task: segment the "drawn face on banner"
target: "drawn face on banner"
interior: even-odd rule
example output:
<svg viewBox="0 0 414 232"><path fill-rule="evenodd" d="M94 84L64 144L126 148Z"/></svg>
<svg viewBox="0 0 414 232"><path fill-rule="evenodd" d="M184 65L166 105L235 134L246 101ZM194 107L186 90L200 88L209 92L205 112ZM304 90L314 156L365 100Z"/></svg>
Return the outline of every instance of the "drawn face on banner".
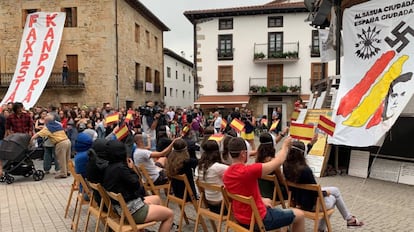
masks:
<svg viewBox="0 0 414 232"><path fill-rule="evenodd" d="M392 117L395 113L400 111L401 110L397 110L402 107L399 103L406 93L406 87L404 83L411 80L412 78L412 73L407 73L402 75L392 82L390 88L389 87L389 92L385 101L385 105L384 109L383 118L384 121Z"/></svg>

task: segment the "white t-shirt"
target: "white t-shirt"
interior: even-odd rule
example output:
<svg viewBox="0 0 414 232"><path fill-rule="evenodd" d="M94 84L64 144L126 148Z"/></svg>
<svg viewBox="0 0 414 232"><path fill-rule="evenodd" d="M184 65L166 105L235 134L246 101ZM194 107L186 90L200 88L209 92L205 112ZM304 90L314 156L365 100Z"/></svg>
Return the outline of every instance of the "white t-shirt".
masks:
<svg viewBox="0 0 414 232"><path fill-rule="evenodd" d="M221 128L222 117L220 116L218 116L214 122L214 128ZM217 131L216 133L218 133Z"/></svg>
<svg viewBox="0 0 414 232"><path fill-rule="evenodd" d="M213 184L221 186L223 185L223 175L226 170L229 166L227 165L215 162L210 168L208 168L206 176L204 180L203 172L201 169L199 173L198 165L195 170L195 175L198 176L199 180L206 183ZM219 201L223 200L221 192L213 191L206 190L205 193L206 195L206 199L210 201Z"/></svg>
<svg viewBox="0 0 414 232"><path fill-rule="evenodd" d="M156 166L153 160L150 156L152 152L148 150L144 149L136 148L133 155L135 165L139 165L143 164L145 168L149 174L152 180L154 181L159 177L159 173L161 169L160 167Z"/></svg>

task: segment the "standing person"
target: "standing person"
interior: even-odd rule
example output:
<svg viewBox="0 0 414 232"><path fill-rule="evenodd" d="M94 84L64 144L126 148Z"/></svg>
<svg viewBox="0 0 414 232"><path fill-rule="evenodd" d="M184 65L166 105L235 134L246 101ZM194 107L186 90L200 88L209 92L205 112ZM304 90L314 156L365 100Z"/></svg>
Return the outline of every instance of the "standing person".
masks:
<svg viewBox="0 0 414 232"><path fill-rule="evenodd" d="M68 75L69 71L69 67L66 60L64 62L63 60L62 71L62 84L65 85L67 84Z"/></svg>
<svg viewBox="0 0 414 232"><path fill-rule="evenodd" d="M45 174L49 174L52 165L52 161L54 160L55 172L57 173L59 170L60 169L58 161L56 160L55 151L55 146L51 141L50 139L46 138L44 141L43 146L44 150L43 163L43 168L45 172Z"/></svg>
<svg viewBox="0 0 414 232"><path fill-rule="evenodd" d="M254 150L256 149L254 141L254 130L256 126L256 120L254 116L252 114L251 110L247 110L245 115L242 118L243 123L245 124L244 131L241 132L241 137L247 141L250 145L253 151Z"/></svg>
<svg viewBox="0 0 414 232"><path fill-rule="evenodd" d="M3 113L4 112L0 113L0 144L1 144L5 136L6 128L6 118Z"/></svg>
<svg viewBox="0 0 414 232"><path fill-rule="evenodd" d="M312 171L306 162L305 155L305 144L300 141L293 141L291 149L283 166L283 172L287 180L299 184L317 184ZM365 224L350 213L344 201L338 188L336 187L322 187L322 191L324 196L324 199L327 209L333 209L336 205L344 220L346 220L348 227L360 227ZM314 210L317 194L311 191L292 189L292 195L293 199L303 210L310 211ZM319 224L319 231L325 231L326 227L326 222L322 219Z"/></svg>
<svg viewBox="0 0 414 232"><path fill-rule="evenodd" d="M13 113L7 117L6 122L6 136L7 136L14 133L26 133L31 135L33 134L34 124L30 114L29 114L23 110L23 104L19 102L17 102L13 104Z"/></svg>
<svg viewBox="0 0 414 232"><path fill-rule="evenodd" d="M281 132L282 128L282 111L281 107L277 107L277 120L279 120L279 124L278 122L276 129L276 134L279 134Z"/></svg>
<svg viewBox="0 0 414 232"><path fill-rule="evenodd" d="M55 144L55 151L57 160L59 164L60 170L59 174L55 176L55 179L66 178L68 174L68 169L67 164L70 158L71 154L71 143L66 134L62 126L59 122L55 121L53 114L48 113L46 117L46 126L41 130L32 136L31 142L39 137L48 137L53 144Z"/></svg>
<svg viewBox="0 0 414 232"><path fill-rule="evenodd" d="M214 121L213 126L214 124L215 133L220 133L221 129L222 117L219 111L215 111L214 114L214 119L213 119Z"/></svg>
<svg viewBox="0 0 414 232"><path fill-rule="evenodd" d="M257 180L266 175L269 174L282 165L291 146L291 138L287 138L283 143L282 148L278 153L276 158L266 163L255 163L250 165L246 165L248 157L247 147L245 141L241 138L237 137L231 139L228 146L229 152L232 158L232 165L225 171L223 178L223 182L228 192L245 196L252 196L255 202L266 229L267 230L271 230L283 227L292 224L292 232L300 232L305 231L304 214L300 209L288 209L272 208L270 199L262 199ZM235 201L232 207L235 219L243 226L248 227L251 220L252 209L248 205Z"/></svg>
<svg viewBox="0 0 414 232"><path fill-rule="evenodd" d="M105 104L104 110L102 112L103 117L106 118L108 114L109 115L113 113L115 112L113 111L111 106L108 102L107 104Z"/></svg>

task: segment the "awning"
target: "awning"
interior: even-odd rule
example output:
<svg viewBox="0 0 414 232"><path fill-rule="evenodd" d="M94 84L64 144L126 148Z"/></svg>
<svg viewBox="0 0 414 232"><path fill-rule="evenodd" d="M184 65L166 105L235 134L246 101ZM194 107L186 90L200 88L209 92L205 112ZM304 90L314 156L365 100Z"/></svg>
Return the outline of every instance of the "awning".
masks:
<svg viewBox="0 0 414 232"><path fill-rule="evenodd" d="M250 96L248 95L212 95L208 96L201 96L195 103L194 101L194 105L200 105L201 108L222 108L245 107L249 102Z"/></svg>

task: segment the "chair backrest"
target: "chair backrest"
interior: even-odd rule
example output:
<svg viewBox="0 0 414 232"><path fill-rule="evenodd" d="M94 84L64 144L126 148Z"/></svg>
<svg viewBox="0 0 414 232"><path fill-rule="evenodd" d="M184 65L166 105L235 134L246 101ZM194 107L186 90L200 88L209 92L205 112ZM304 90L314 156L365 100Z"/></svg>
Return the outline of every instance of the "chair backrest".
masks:
<svg viewBox="0 0 414 232"><path fill-rule="evenodd" d="M141 187L142 186L148 191L147 187L149 187L144 182L142 178L142 174L137 166L134 165L132 169L133 169L133 170L138 176Z"/></svg>
<svg viewBox="0 0 414 232"><path fill-rule="evenodd" d="M183 182L184 184L183 200L186 201L188 195L190 197L192 202L195 203L196 203L196 198L193 192L190 184L186 175L184 174L180 174L182 175L176 175L171 177L171 179L175 179L175 180ZM171 190L170 188L169 191L167 192L171 192ZM171 187L171 183L169 186Z"/></svg>
<svg viewBox="0 0 414 232"><path fill-rule="evenodd" d="M196 180L196 184L200 194L199 203L199 208L203 206L202 205L203 203L206 208L208 205L208 203L206 197L205 191L207 190L211 191L220 192L223 196L224 188L224 187L219 185L211 184L203 182L199 180ZM224 199L224 195L222 200L220 214L216 214L221 217L222 217L225 209L226 207L226 202Z"/></svg>
<svg viewBox="0 0 414 232"><path fill-rule="evenodd" d="M143 184L147 186L152 190L156 189L155 188L155 185L148 172L143 164L137 166L138 168L139 173L143 175L141 176L145 178L145 184L144 182L142 179Z"/></svg>
<svg viewBox="0 0 414 232"><path fill-rule="evenodd" d="M70 173L70 174L74 176L76 173L75 169L75 165L73 161L71 160L69 160L68 163L68 169Z"/></svg>
<svg viewBox="0 0 414 232"><path fill-rule="evenodd" d="M283 195L279 184L278 177L275 175L267 175L260 178L263 180L268 181L273 183L274 187L272 197L272 205L274 206L278 204L279 203L281 204L283 208L287 208L286 207ZM279 201L277 201L277 199L278 197Z"/></svg>
<svg viewBox="0 0 414 232"><path fill-rule="evenodd" d="M124 226L124 222L127 221L127 222L131 227L132 231L138 231L137 229L137 225L134 220L131 214L123 197L120 193L107 192L108 196L115 201L119 203L122 213L120 216L119 223L119 228L121 228ZM108 210L111 212L113 211L112 207Z"/></svg>
<svg viewBox="0 0 414 232"><path fill-rule="evenodd" d="M77 182L81 184L82 186L82 193L87 194L90 198L92 193L88 185L83 177L79 174L76 173L73 175Z"/></svg>
<svg viewBox="0 0 414 232"><path fill-rule="evenodd" d="M101 202L99 202L99 205L102 210L105 206L107 210L108 208L112 206L111 205L110 199L107 193L103 187L100 183L93 183L89 182L89 185L94 192L93 194L97 193L98 194L99 194L101 198Z"/></svg>
<svg viewBox="0 0 414 232"><path fill-rule="evenodd" d="M252 196L248 197L237 194L233 194L229 192L225 189L224 194L225 192L224 196L229 203L228 214L226 226L226 230L224 231L228 231L229 228L233 229L237 231L248 231L252 232L255 231L255 226L256 224L260 232L265 232L266 230L253 197ZM250 223L249 230L248 230L241 226L236 223L235 224L235 219L233 215L233 201L237 201L241 203L246 204L250 206L252 210L251 220Z"/></svg>

